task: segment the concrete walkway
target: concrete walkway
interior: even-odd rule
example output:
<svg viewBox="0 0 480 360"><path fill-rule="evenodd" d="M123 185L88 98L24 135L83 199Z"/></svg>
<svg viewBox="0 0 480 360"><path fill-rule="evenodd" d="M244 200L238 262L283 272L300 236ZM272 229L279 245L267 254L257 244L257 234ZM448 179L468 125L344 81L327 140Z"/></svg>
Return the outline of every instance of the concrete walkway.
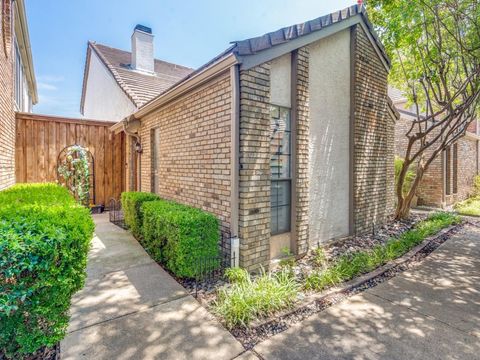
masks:
<svg viewBox="0 0 480 360"><path fill-rule="evenodd" d="M402 274L382 284L313 316L281 333L257 345L253 350L265 359L386 359L390 360L401 359L409 360L422 359L457 359L461 360L480 359L480 231L478 227L467 226L464 231L454 236L433 253L418 267Z"/></svg>
<svg viewBox="0 0 480 360"><path fill-rule="evenodd" d="M94 215L96 229L87 269L88 276L85 288L74 297L71 310L71 318L67 336L61 344L62 360L85 359L99 360L104 359L231 359L244 351L242 346L191 296L187 294L183 288L150 258L134 238L127 232L108 222L108 214Z"/></svg>

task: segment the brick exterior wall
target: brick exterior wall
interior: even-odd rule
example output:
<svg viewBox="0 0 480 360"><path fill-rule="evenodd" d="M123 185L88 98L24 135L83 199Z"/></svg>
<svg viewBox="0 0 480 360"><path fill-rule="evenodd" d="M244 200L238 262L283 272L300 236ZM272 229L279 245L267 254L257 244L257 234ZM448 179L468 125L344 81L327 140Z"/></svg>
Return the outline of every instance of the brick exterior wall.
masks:
<svg viewBox="0 0 480 360"><path fill-rule="evenodd" d="M353 30L353 44L355 53L354 66L354 116L355 120L354 139L354 221L355 231L359 233L370 230L373 224L377 225L383 223L392 212L394 204L393 190L394 184L394 121L388 112L387 93L387 72L361 26L356 26Z"/></svg>
<svg viewBox="0 0 480 360"><path fill-rule="evenodd" d="M13 28L13 18L10 18L11 11L9 10L11 5L11 1L5 1L6 8L4 8L0 18L7 25L7 31L4 32L4 28L0 25L0 38L1 42L0 51L0 190L7 188L15 183L15 121L13 87L14 74L13 65L13 40L12 36Z"/></svg>
<svg viewBox="0 0 480 360"><path fill-rule="evenodd" d="M478 172L478 158L477 154L478 140L466 136L456 142L458 154L457 159L457 192L445 196L445 205L448 206L455 204L457 202L464 200L473 194L474 186L474 179ZM453 188L454 178L455 174L451 171L450 183ZM451 160L453 164L453 145L451 152L452 156ZM440 163L442 159L436 159L435 162Z"/></svg>
<svg viewBox="0 0 480 360"><path fill-rule="evenodd" d="M240 71L240 169L239 190L240 194L239 207L240 266L253 271L261 265L268 269L270 252L270 157L270 74L270 65L266 63L246 71Z"/></svg>
<svg viewBox="0 0 480 360"><path fill-rule="evenodd" d="M473 193L473 182L478 170L478 149L477 151L478 144L477 140L469 136L467 136L457 141L458 150L457 171L457 178L458 190L456 194L447 195L444 189L445 176L445 172L443 164L445 155L441 154L431 163L424 175L417 192L417 204L427 206L442 207L452 205L458 201L464 200ZM401 113L401 117L397 122L395 128L395 153L397 156L404 157L408 141L405 135L410 128L412 117ZM476 122L472 122L468 128L469 131L475 132L477 126ZM451 172L450 185L454 182L454 176L453 171ZM426 153L427 157L431 152L427 151ZM453 146L452 148L452 162L453 160Z"/></svg>
<svg viewBox="0 0 480 360"><path fill-rule="evenodd" d="M169 104L163 106L141 119L140 135L142 140L143 152L141 156L141 191L151 191L152 175L151 132L157 126L160 130L158 175L160 179L157 192L160 196L198 207L215 214L221 219L225 232L230 226L231 116L231 87L229 74L225 73L198 89ZM393 209L393 188L394 122L387 109L387 72L361 28L353 28L353 35L355 47L354 114L355 118L354 139L354 224L359 232L369 230L372 223L379 224L384 222ZM270 163L270 138L271 134L270 115L270 63L266 62L248 70L241 70L239 76L239 108L240 112L239 147L239 216L240 266L251 271L259 270L260 265L267 269L270 262L270 190L271 186ZM299 255L308 251L309 195L309 52L306 46L298 50L292 58L296 82L292 99L295 143L296 156L295 163L292 235L298 248L291 250Z"/></svg>
<svg viewBox="0 0 480 360"><path fill-rule="evenodd" d="M296 241L297 249L295 249L297 254L303 254L308 251L309 223L309 88L308 84L309 80L309 52L307 46L298 50L296 69L297 76L296 93L296 103L297 107L296 122L296 185L295 183L296 193L295 212L296 218Z"/></svg>
<svg viewBox="0 0 480 360"><path fill-rule="evenodd" d="M230 225L230 213L231 131L231 94L230 73L226 72L199 88L170 103L164 105L141 119L140 135L143 149L141 157L141 191L151 192L152 188L151 130L158 127L160 132L158 173L159 179L159 188L154 191L164 198L173 200L199 208L214 214L220 219L223 231L228 232Z"/></svg>

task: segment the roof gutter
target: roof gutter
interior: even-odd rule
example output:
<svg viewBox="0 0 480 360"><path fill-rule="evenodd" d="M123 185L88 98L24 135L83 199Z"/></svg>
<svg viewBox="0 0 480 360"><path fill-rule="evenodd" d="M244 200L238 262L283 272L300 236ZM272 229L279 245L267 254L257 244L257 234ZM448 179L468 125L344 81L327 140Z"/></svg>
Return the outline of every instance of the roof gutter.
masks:
<svg viewBox="0 0 480 360"><path fill-rule="evenodd" d="M20 50L23 63L25 67L25 71L33 104L38 104L38 95L33 63L31 46L26 15L24 0L15 0L15 37Z"/></svg>
<svg viewBox="0 0 480 360"><path fill-rule="evenodd" d="M113 132L121 132L123 129L123 124L130 122L133 120L139 120L163 105L174 100L195 88L207 82L219 74L230 69L234 65L238 63L236 56L232 53L191 77L181 82L145 105L138 110L110 128Z"/></svg>

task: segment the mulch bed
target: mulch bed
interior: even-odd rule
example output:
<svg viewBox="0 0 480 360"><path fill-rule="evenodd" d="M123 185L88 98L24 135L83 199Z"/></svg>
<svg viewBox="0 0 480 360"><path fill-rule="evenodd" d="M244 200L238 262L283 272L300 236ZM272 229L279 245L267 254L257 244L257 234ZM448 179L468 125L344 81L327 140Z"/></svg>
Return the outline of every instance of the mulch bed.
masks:
<svg viewBox="0 0 480 360"><path fill-rule="evenodd" d="M58 344L52 347L43 347L36 351L35 353L27 355L22 358L22 360L60 360L60 344ZM6 359L6 358L3 353L0 352L0 360L2 360Z"/></svg>
<svg viewBox="0 0 480 360"><path fill-rule="evenodd" d="M347 286L339 291L328 294L298 308L284 315L263 323L255 327L247 328L235 328L230 331L243 345L247 349L251 349L258 343L274 335L284 331L293 325L315 314L323 311L335 304L384 282L405 271L419 265L425 258L449 238L461 229L464 225L459 225L454 227L449 231L431 240L420 250L407 260L398 265L393 267L366 281L354 286Z"/></svg>

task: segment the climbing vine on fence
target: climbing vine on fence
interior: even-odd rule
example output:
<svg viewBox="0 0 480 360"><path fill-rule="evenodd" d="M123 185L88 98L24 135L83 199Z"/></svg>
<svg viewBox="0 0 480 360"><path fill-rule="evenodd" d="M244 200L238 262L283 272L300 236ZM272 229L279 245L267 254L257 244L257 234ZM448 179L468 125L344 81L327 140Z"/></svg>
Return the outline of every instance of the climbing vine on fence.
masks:
<svg viewBox="0 0 480 360"><path fill-rule="evenodd" d="M91 178L93 177L93 157L89 150L79 145L71 145L62 150L58 156L57 167L58 181L69 190L76 199L84 206L88 206L90 202L94 204L93 189Z"/></svg>

